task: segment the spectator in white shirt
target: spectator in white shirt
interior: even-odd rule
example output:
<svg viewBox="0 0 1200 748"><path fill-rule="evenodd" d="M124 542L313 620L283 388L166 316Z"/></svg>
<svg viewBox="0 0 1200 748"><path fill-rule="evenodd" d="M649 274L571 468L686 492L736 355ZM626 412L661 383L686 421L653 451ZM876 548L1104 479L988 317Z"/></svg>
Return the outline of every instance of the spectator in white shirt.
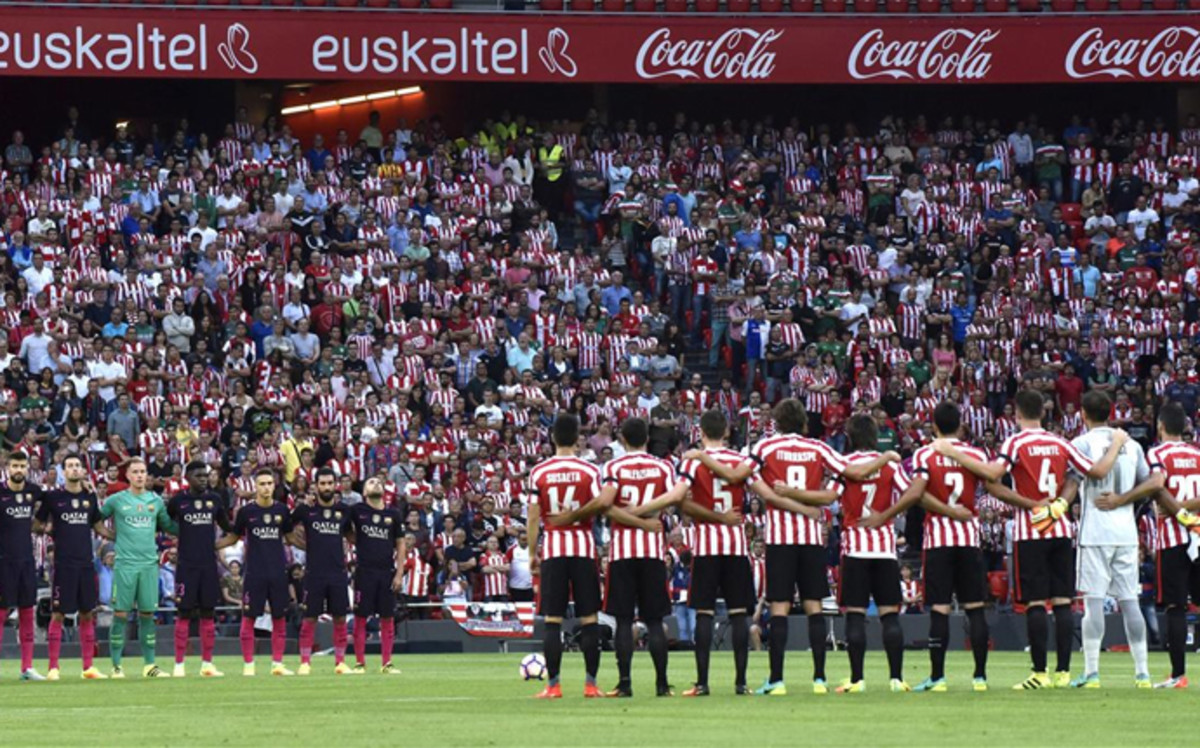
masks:
<svg viewBox="0 0 1200 748"><path fill-rule="evenodd" d="M34 375L39 375L44 369L52 367L54 363L49 354L49 347L53 339L45 333L43 321L39 318L35 318L33 322L33 332L25 337L22 341L18 355L25 360L28 371Z"/></svg>
<svg viewBox="0 0 1200 748"><path fill-rule="evenodd" d="M1138 196L1135 208L1128 213L1127 224L1134 233L1138 241L1145 240L1147 226L1159 223L1160 218L1157 212L1152 208L1147 207L1147 202L1145 196Z"/></svg>
<svg viewBox="0 0 1200 748"><path fill-rule="evenodd" d="M21 272L28 284L30 296L35 297L54 281L53 272L45 263L45 259L41 251L34 251L32 265Z"/></svg>

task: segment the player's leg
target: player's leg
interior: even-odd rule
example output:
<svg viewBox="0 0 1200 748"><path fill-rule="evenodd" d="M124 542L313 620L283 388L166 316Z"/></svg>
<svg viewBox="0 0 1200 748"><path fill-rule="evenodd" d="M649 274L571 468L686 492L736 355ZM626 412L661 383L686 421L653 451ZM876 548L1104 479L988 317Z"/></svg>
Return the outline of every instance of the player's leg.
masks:
<svg viewBox="0 0 1200 748"><path fill-rule="evenodd" d="M804 613L806 617L809 642L813 664L814 693L826 693L825 680L826 649L828 634L828 624L822 608L822 601L830 595L826 565L826 550L822 545L799 546L801 558L798 570L798 583ZM786 636L782 642L786 647Z"/></svg>
<svg viewBox="0 0 1200 748"><path fill-rule="evenodd" d="M876 603L881 625L883 643L889 665L890 687L892 691L907 691L912 690L903 679L903 632L899 618L899 611L902 600L901 589L901 580L898 561L891 559L873 559L869 561L871 582L871 591Z"/></svg>
<svg viewBox="0 0 1200 748"><path fill-rule="evenodd" d="M196 610L198 602L199 582L198 576L191 568L177 568L176 577L175 594L177 613L174 629L174 677L182 677L186 674L185 664L188 642L192 621L196 619Z"/></svg>
<svg viewBox="0 0 1200 748"><path fill-rule="evenodd" d="M631 665L634 649L633 621L637 591L637 559L625 559L610 562L605 582L604 604L605 612L616 620L616 626L614 634L614 646L618 670L618 682L616 688L609 692L609 696L618 697L632 697L631 676Z"/></svg>
<svg viewBox="0 0 1200 748"><path fill-rule="evenodd" d="M58 680L60 676L59 668L65 616L75 614L78 610L78 585L75 579L80 575L77 570L65 567L55 568L52 581L51 618L47 631L48 669L47 677L51 680Z"/></svg>
<svg viewBox="0 0 1200 748"><path fill-rule="evenodd" d="M647 628L647 647L655 668L656 678L656 695L668 697L671 693L668 676L668 645L663 619L670 614L671 607L668 584L666 565L655 559L646 559L637 562L640 568L637 578L638 586L638 609Z"/></svg>
<svg viewBox="0 0 1200 748"><path fill-rule="evenodd" d="M1071 682L1073 687L1099 688L1099 655L1105 629L1104 614L1104 600L1112 584L1110 569L1111 555L1116 549L1111 546L1099 546L1081 545L1077 559L1078 588L1084 602L1084 613L1081 626L1084 657L1084 674Z"/></svg>
<svg viewBox="0 0 1200 748"><path fill-rule="evenodd" d="M215 610L222 598L218 571L215 562L201 570L199 576L199 586L196 604L196 613L201 653L201 666L200 673L202 677L223 677L222 673L218 671L213 663L216 633Z"/></svg>
<svg viewBox="0 0 1200 748"><path fill-rule="evenodd" d="M953 548L934 548L924 552L923 568L924 598L929 608L930 621L928 646L930 659L930 674L928 679L914 688L918 691L944 691L947 687L945 680L945 661L949 635L949 617L953 592Z"/></svg>
<svg viewBox="0 0 1200 748"><path fill-rule="evenodd" d="M770 671L767 680L758 692L764 696L783 685L786 649L789 632L788 620L796 587L800 561L796 546L768 545L766 551L767 598L770 615L768 644Z"/></svg>
<svg viewBox="0 0 1200 748"><path fill-rule="evenodd" d="M122 665L129 611L134 607L136 591L136 576L131 569L118 563L113 570L112 592L114 604L113 618L109 631L109 645L114 678L124 678Z"/></svg>
<svg viewBox="0 0 1200 748"><path fill-rule="evenodd" d="M987 664L990 641L989 627L984 606L987 596L986 566L982 550L974 547L958 549L955 554L955 594L965 611L968 623L970 643L974 660L973 691L987 691Z"/></svg>
<svg viewBox="0 0 1200 748"><path fill-rule="evenodd" d="M683 693L684 696L705 696L709 694L708 677L713 636L715 607L719 582L718 571L721 557L713 556L693 557L692 570L688 599L689 605L695 612L694 641L695 645L696 678L695 685Z"/></svg>
<svg viewBox="0 0 1200 748"><path fill-rule="evenodd" d="M332 580L328 586L327 593L329 603L329 612L333 619L333 636L335 659L335 672L339 674L352 674L354 670L345 664L345 655L348 644L348 630L346 618L350 610L349 591L344 581L338 580Z"/></svg>
<svg viewBox="0 0 1200 748"><path fill-rule="evenodd" d="M243 659L243 675L252 677L255 673L254 659L255 647L255 638L254 621L264 613L266 605L266 586L264 581L252 576L248 576L244 579L242 614L239 631L240 648Z"/></svg>
<svg viewBox="0 0 1200 748"><path fill-rule="evenodd" d="M1163 607L1166 621L1164 635L1171 666L1170 679L1156 685L1157 688L1173 688L1186 681L1186 637L1187 633L1186 614L1189 597L1191 563L1187 557L1187 545L1182 545L1158 551L1158 576L1159 602Z"/></svg>
<svg viewBox="0 0 1200 748"><path fill-rule="evenodd" d="M170 677L167 673L156 666L157 625L155 615L159 600L158 579L158 566L147 566L137 571L137 583L138 627L139 641L142 651L144 677Z"/></svg>
<svg viewBox="0 0 1200 748"><path fill-rule="evenodd" d="M35 612L37 589L36 573L32 559L19 564L18 581L18 629L21 675L22 680L42 681L46 679L33 669L33 660L35 629Z"/></svg>
<svg viewBox="0 0 1200 748"><path fill-rule="evenodd" d="M1138 552L1137 545L1115 546L1110 556L1110 565L1112 582L1110 590L1118 602L1126 637L1134 663L1136 687L1149 688L1151 684L1148 668L1147 633L1146 623L1139 605L1139 596L1140 590Z"/></svg>
<svg viewBox="0 0 1200 748"><path fill-rule="evenodd" d="M367 628L370 617L375 615L374 604L374 589L370 572L361 568L356 571L353 582L354 592L354 629L353 638L357 670L366 671L365 653L367 638Z"/></svg>
<svg viewBox="0 0 1200 748"><path fill-rule="evenodd" d="M752 570L748 557L725 557L721 579L722 592L727 604L735 666L735 692L740 695L750 693L746 684L749 650L749 615L753 610L754 600L753 593L754 587Z"/></svg>
<svg viewBox="0 0 1200 748"><path fill-rule="evenodd" d="M1026 623L1033 675L1015 687L1015 691L1051 687L1052 683L1046 673L1047 659L1048 626L1045 605L1049 592L1049 580L1045 549L1047 541L1031 540L1014 543L1014 569L1017 582L1017 601L1026 605Z"/></svg>
<svg viewBox="0 0 1200 748"><path fill-rule="evenodd" d="M599 577L595 563L591 559L577 558L568 558L567 565L575 606L575 611L580 623L580 647L585 661L585 683L584 694L588 697L601 697L605 695L598 689L596 681L602 655L598 616L601 600Z"/></svg>
<svg viewBox="0 0 1200 748"><path fill-rule="evenodd" d="M869 569L866 559L850 558L843 558L841 578L841 602L845 609L845 635L851 674L849 679L837 690L842 693L863 691L864 665L866 642L865 614L869 603L870 595Z"/></svg>
<svg viewBox="0 0 1200 748"><path fill-rule="evenodd" d="M397 612L397 605L396 594L392 586L394 573L382 574L378 586L378 594L375 601L377 613L379 617L381 656L381 671L385 674L398 674L401 672L392 665L392 658L395 636L395 624Z"/></svg>
<svg viewBox="0 0 1200 748"><path fill-rule="evenodd" d="M1049 544L1050 599L1055 619L1056 658L1055 681L1056 688L1069 685L1070 681L1069 673L1075 638L1075 622L1072 604L1076 590L1075 553L1072 541L1066 538L1057 538L1046 542Z"/></svg>
<svg viewBox="0 0 1200 748"><path fill-rule="evenodd" d="M304 597L302 603L302 620L299 637L300 662L299 675L308 675L311 671L311 659L314 647L316 625L318 616L325 610L324 583L307 573L304 579Z"/></svg>
<svg viewBox="0 0 1200 748"><path fill-rule="evenodd" d="M547 559L541 563L539 578L539 597L541 612L544 617L544 632L543 649L547 664L548 686L538 694L538 698L561 698L560 676L563 651L562 624L568 602L570 581L565 564L566 560L562 558Z"/></svg>
<svg viewBox="0 0 1200 748"><path fill-rule="evenodd" d="M48 669L47 676L49 680L59 680L59 663L63 634L64 614L55 610L51 615L51 619L47 631Z"/></svg>
<svg viewBox="0 0 1200 748"><path fill-rule="evenodd" d="M284 666L283 659L286 644L287 626L286 616L290 601L289 583L286 576L281 574L268 581L267 590L267 599L269 603L272 622L271 645L271 655L272 659L271 672L272 676L291 676L295 674Z"/></svg>
<svg viewBox="0 0 1200 748"><path fill-rule="evenodd" d="M101 680L107 677L93 665L96 651L95 610L99 602L98 581L93 569L89 567L78 570L77 579L78 596L77 600L79 614L77 620L78 633L81 653L82 678L90 680Z"/></svg>

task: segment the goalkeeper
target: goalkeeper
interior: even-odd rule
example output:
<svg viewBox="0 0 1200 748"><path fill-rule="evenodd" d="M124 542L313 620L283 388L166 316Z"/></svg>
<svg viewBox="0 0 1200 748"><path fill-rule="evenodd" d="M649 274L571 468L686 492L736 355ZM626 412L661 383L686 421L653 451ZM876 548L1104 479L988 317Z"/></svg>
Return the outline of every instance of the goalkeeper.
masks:
<svg viewBox="0 0 1200 748"><path fill-rule="evenodd" d="M1150 468L1140 443L1129 441L1122 448L1111 471L1104 478L1070 477L1062 493L1069 503L1078 491L1080 503L1077 556L1077 587L1084 601L1082 628L1084 673L1070 683L1075 688L1100 688L1099 655L1105 628L1104 599L1111 595L1119 604L1127 639L1134 662L1135 684L1138 688L1152 688L1147 665L1146 624L1139 606L1138 530L1133 501L1154 493L1162 483L1147 484L1145 490L1135 492L1135 486L1150 478ZM1092 460L1098 460L1114 441L1114 430L1106 425L1111 406L1107 395L1094 391L1083 395L1083 421L1089 430L1072 441L1072 445Z"/></svg>
<svg viewBox="0 0 1200 748"><path fill-rule="evenodd" d="M154 615L159 603L159 568L156 538L160 529L176 532L161 497L146 489L147 465L139 457L127 463L126 475L131 488L108 497L99 511L104 519L96 526L111 518L114 535L116 558L113 576L113 595L114 617L109 634L109 639L114 678L123 678L122 661L129 612L136 606L139 614L138 634L144 663L143 678L164 678L170 676L155 665L156 625Z"/></svg>

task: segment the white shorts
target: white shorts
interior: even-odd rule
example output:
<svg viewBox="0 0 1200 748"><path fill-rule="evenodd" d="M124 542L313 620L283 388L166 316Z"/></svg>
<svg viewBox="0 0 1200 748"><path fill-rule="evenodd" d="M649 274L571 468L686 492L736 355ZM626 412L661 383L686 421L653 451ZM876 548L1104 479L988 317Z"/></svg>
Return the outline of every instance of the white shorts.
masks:
<svg viewBox="0 0 1200 748"><path fill-rule="evenodd" d="M1119 546L1079 546L1077 556L1077 584L1080 595L1086 597L1110 596L1118 600L1138 599L1140 590L1138 548L1132 545Z"/></svg>

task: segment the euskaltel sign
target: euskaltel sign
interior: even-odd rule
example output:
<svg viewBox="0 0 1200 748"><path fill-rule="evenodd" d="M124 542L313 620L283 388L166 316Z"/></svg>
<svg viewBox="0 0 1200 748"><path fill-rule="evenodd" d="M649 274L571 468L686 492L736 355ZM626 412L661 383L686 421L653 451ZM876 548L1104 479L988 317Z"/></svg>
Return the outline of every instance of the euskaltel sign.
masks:
<svg viewBox="0 0 1200 748"><path fill-rule="evenodd" d="M420 81L492 81L679 84L856 83L912 85L1065 82L1104 80L1122 82L1200 79L1200 28L1184 22L1191 17L1149 14L1010 16L735 15L674 17L652 14L431 14L391 11L197 10L88 6L70 10L30 8L0 10L0 76L231 78Z"/></svg>

